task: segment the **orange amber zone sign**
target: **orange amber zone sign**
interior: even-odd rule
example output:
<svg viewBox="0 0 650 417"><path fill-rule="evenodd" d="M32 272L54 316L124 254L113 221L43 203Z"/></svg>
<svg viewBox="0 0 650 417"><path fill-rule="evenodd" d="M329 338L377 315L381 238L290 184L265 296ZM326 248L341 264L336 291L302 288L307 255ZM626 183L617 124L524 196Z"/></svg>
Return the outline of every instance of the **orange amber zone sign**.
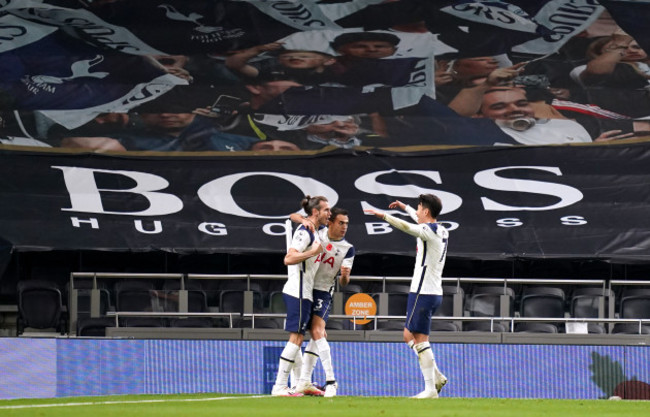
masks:
<svg viewBox="0 0 650 417"><path fill-rule="evenodd" d="M376 315L377 310L377 306L374 299L370 295L363 293L359 293L351 296L345 303L345 314L360 317ZM372 321L372 319L356 319L356 324L366 324Z"/></svg>

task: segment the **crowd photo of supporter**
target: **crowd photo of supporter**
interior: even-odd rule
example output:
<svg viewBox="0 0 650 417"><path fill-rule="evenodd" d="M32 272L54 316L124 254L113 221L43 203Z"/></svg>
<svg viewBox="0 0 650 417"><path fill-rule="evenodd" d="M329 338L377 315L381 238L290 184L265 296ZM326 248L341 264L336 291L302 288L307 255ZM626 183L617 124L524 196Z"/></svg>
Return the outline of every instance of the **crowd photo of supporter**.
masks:
<svg viewBox="0 0 650 417"><path fill-rule="evenodd" d="M135 8L123 0L74 5L63 3L34 15L15 3L5 8L0 22L21 20L27 29L39 34L0 50L0 108L4 121L0 128L2 145L77 148L91 151L288 152L365 148L545 145L614 141L648 136L650 129L650 67L645 45L620 27L603 6L589 8L571 34L562 33L562 42L546 42L553 33L553 24L542 10L544 4L482 2L485 16L496 12L514 22L510 28L473 15L471 9L409 0L364 3L352 9L345 3L302 5L323 19L319 28L288 24L279 11L251 2L223 1L217 14L213 2L142 2ZM107 46L91 34L65 27L64 20L83 14L97 23L105 21L129 34L124 47ZM145 17L166 29L152 32L137 20Z"/></svg>

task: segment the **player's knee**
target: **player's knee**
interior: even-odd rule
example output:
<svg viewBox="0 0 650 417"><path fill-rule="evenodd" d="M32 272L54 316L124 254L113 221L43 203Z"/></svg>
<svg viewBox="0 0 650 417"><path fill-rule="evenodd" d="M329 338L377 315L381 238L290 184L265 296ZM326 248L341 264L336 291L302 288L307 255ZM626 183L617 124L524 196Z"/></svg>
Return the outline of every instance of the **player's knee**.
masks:
<svg viewBox="0 0 650 417"><path fill-rule="evenodd" d="M311 330L311 334L313 339L317 340L322 338L325 337L325 329L321 327L317 327L312 329Z"/></svg>
<svg viewBox="0 0 650 417"><path fill-rule="evenodd" d="M408 344L414 338L412 333L407 329L405 328L403 332L403 341Z"/></svg>

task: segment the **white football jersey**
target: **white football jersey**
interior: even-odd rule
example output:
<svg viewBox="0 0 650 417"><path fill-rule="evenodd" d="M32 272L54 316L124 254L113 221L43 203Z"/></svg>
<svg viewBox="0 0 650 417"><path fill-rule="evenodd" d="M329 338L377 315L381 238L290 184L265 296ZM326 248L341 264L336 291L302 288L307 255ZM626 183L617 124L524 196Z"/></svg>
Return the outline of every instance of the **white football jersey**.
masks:
<svg viewBox="0 0 650 417"><path fill-rule="evenodd" d="M354 246L344 239L336 241L332 240L328 237L328 229L324 228L319 231L320 238L325 250L316 258L315 262L319 265L314 280L314 289L318 290L331 292L334 287L336 277L342 266L352 268L355 253Z"/></svg>
<svg viewBox="0 0 650 417"><path fill-rule="evenodd" d="M392 225L417 238L417 247L416 260L410 288L410 292L419 294L442 295L442 274L446 258L449 233L445 227L438 223L432 223L412 224L387 214L385 219ZM407 206L406 211L412 218L416 219L415 210L411 207Z"/></svg>
<svg viewBox="0 0 650 417"><path fill-rule="evenodd" d="M312 292L313 294L314 277L319 264L314 260L318 257L315 256L297 264L288 266L288 278L283 288L283 292L295 298L313 300ZM290 247L295 249L300 252L304 252L310 248L315 241L320 241L319 233L313 233L301 225L295 230Z"/></svg>

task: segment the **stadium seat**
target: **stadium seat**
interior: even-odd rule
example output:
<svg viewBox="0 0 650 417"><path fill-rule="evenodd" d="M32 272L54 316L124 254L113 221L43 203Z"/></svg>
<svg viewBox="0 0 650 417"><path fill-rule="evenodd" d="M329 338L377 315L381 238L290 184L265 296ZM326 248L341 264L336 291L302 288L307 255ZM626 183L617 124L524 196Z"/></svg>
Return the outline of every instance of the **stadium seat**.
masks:
<svg viewBox="0 0 650 417"><path fill-rule="evenodd" d="M410 287L409 285L397 284L386 284L385 291L385 292L390 293L408 294L410 291Z"/></svg>
<svg viewBox="0 0 650 417"><path fill-rule="evenodd" d="M259 329L281 329L282 327L283 319L278 320L273 318L255 318L254 323L254 328Z"/></svg>
<svg viewBox="0 0 650 417"><path fill-rule="evenodd" d="M495 322L491 324L490 322L486 321L471 321L463 324L463 331L468 331L491 332L507 332L508 330L506 326L500 323Z"/></svg>
<svg viewBox="0 0 650 417"><path fill-rule="evenodd" d="M185 288L188 292L188 312L195 312L199 313L208 311L207 294L202 289L201 284L195 281L187 281L185 284ZM178 303L173 293L180 289L180 282L177 280L166 280L163 286L163 289L169 296L165 298L164 311L174 312L178 312Z"/></svg>
<svg viewBox="0 0 650 417"><path fill-rule="evenodd" d="M93 287L93 283L92 280L82 279L77 279L74 283L77 294L77 313L78 317L90 317L90 305L91 291ZM104 315L111 308L110 291L99 283L98 284L100 295L100 315ZM63 298L64 305L69 301L70 293L70 282L68 281L65 285L64 300Z"/></svg>
<svg viewBox="0 0 650 417"><path fill-rule="evenodd" d="M455 294L460 294L462 299L464 299L464 293L463 288L455 285L451 285L447 286L443 285L443 298L442 303L433 316L453 316L454 306L454 298ZM463 308L461 304L461 312Z"/></svg>
<svg viewBox="0 0 650 417"><path fill-rule="evenodd" d="M86 317L78 319L77 326L76 332L77 336L94 337L106 337L106 327L115 327L115 319L108 317L99 317L97 318Z"/></svg>
<svg viewBox="0 0 650 417"><path fill-rule="evenodd" d="M540 333L558 333L558 328L553 324L548 323L532 322L520 322L515 325L514 331L517 332Z"/></svg>
<svg viewBox="0 0 650 417"><path fill-rule="evenodd" d="M65 334L66 320L63 310L62 293L55 284L48 281L31 279L17 282L18 309L16 335L22 334L25 328L46 329L54 328L62 334Z"/></svg>
<svg viewBox="0 0 650 417"><path fill-rule="evenodd" d="M348 285L344 287L340 287L339 290L343 295L343 303L345 303L352 295L365 292L364 291L363 289L360 285L356 284L348 284Z"/></svg>
<svg viewBox="0 0 650 417"><path fill-rule="evenodd" d="M275 291L270 294L269 299L269 312L275 314L282 314L286 313L286 306L283 299L282 291Z"/></svg>
<svg viewBox="0 0 650 417"><path fill-rule="evenodd" d="M209 317L189 317L185 318L173 318L169 320L169 326L172 327L195 328L209 328L213 327L212 319Z"/></svg>
<svg viewBox="0 0 650 417"><path fill-rule="evenodd" d="M248 289L249 285L245 279L234 279L230 280L224 280L220 281L220 288L222 291L226 290L233 291L237 290L244 291ZM262 288L260 284L256 282L250 282L250 290L253 291L262 292Z"/></svg>
<svg viewBox="0 0 650 417"><path fill-rule="evenodd" d="M513 289L509 287L497 286L485 286L483 287L475 287L473 290L468 302L468 311L470 316L481 317L497 317L501 316L501 295L506 295L510 298L509 317L514 316L514 302L515 294Z"/></svg>
<svg viewBox="0 0 650 417"><path fill-rule="evenodd" d="M326 323L326 329L329 330L346 330L346 327L342 320L328 320Z"/></svg>
<svg viewBox="0 0 650 417"><path fill-rule="evenodd" d="M220 293L220 312L234 312L242 314L244 313L244 290L227 290ZM253 291L253 313L259 313L263 312L263 304L261 291Z"/></svg>
<svg viewBox="0 0 650 417"><path fill-rule="evenodd" d="M646 319L650 318L650 292L646 293L640 291L631 296L629 292L624 293L624 294L620 301L619 314L620 318L631 318Z"/></svg>
<svg viewBox="0 0 650 417"><path fill-rule="evenodd" d="M460 328L454 323L449 321L433 320L431 321L430 330L433 331L450 331L455 332L460 331Z"/></svg>
<svg viewBox="0 0 650 417"><path fill-rule="evenodd" d="M377 331L404 331L404 320L377 320Z"/></svg>
<svg viewBox="0 0 650 417"><path fill-rule="evenodd" d="M522 317L552 317L563 318L565 315L565 295L562 289L554 287L528 287L524 289L521 300L521 308L520 313Z"/></svg>
<svg viewBox="0 0 650 417"><path fill-rule="evenodd" d="M341 286L338 291L344 293L349 294L353 294L360 293L364 292L363 288L361 285L355 284L349 284L345 286Z"/></svg>
<svg viewBox="0 0 650 417"><path fill-rule="evenodd" d="M639 325L635 323L616 323L612 329L611 333L614 334L618 333L619 334L650 334L650 326L646 325Z"/></svg>
<svg viewBox="0 0 650 417"><path fill-rule="evenodd" d="M127 327L166 327L166 322L163 318L151 317L124 317L120 319L120 326Z"/></svg>
<svg viewBox="0 0 650 417"><path fill-rule="evenodd" d="M577 287L572 294L570 304L570 313L571 317L580 318L598 318L599 314L598 307L600 299L604 296L606 297L610 294L609 290L603 290L603 288L595 287Z"/></svg>
<svg viewBox="0 0 650 417"><path fill-rule="evenodd" d="M116 311L129 311L133 312L154 311L154 302L156 298L153 294L154 288L153 281L144 280L126 280L118 282L115 286L116 306Z"/></svg>
<svg viewBox="0 0 650 417"><path fill-rule="evenodd" d="M604 326L600 324L596 323L588 323L588 333L591 334L606 334L607 332Z"/></svg>
<svg viewBox="0 0 650 417"><path fill-rule="evenodd" d="M388 293L388 315L393 316L403 316L406 314L408 299L408 293Z"/></svg>

